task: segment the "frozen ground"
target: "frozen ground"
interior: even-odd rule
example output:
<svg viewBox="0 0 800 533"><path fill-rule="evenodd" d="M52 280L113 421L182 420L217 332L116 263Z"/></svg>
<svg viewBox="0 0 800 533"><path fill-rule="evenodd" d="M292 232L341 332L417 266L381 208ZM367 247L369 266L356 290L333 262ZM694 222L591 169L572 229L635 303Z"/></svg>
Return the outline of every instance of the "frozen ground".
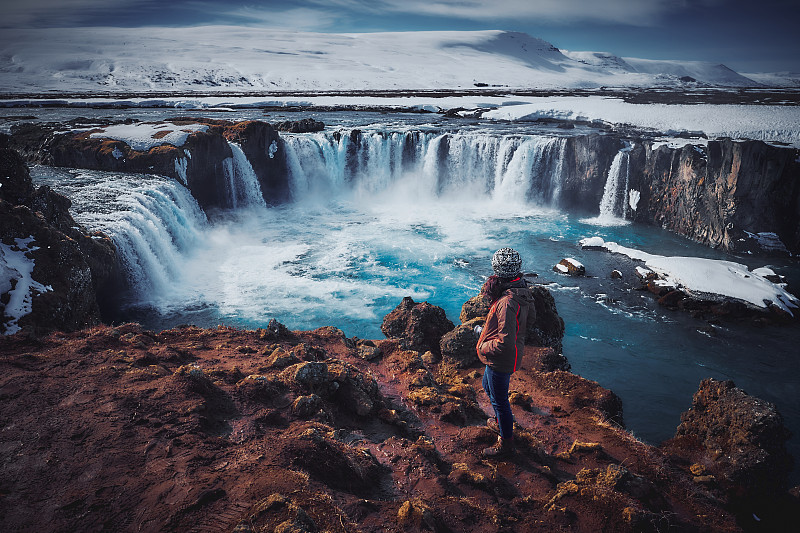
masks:
<svg viewBox="0 0 800 533"><path fill-rule="evenodd" d="M40 105L72 107L160 107L184 110L217 110L273 108L317 110L324 109L382 109L438 113L458 109L463 117L479 113L481 118L490 122L507 121L513 122L545 120L578 121L622 128L631 127L649 131L664 139L662 143L678 146L686 143L703 144L714 138L754 139L800 147L800 105L752 105L631 103L623 97L593 96L561 96L545 97L509 95L505 96L424 96L308 96L300 98L289 96L231 96L111 99L107 98L67 98L42 101L29 99L0 100L0 107L36 107ZM679 134L685 137L687 132L692 139L674 139Z"/></svg>
<svg viewBox="0 0 800 533"><path fill-rule="evenodd" d="M737 139L751 139L800 145L800 107L793 106L745 105L719 105L711 104L689 105L665 104L632 104L617 98L593 97L561 97L557 98L541 98L531 102L502 107L485 113L482 117L496 120L531 121L542 119L551 119L599 122L614 125L627 125L654 130L668 135L685 132L703 134L708 137L731 137Z"/></svg>

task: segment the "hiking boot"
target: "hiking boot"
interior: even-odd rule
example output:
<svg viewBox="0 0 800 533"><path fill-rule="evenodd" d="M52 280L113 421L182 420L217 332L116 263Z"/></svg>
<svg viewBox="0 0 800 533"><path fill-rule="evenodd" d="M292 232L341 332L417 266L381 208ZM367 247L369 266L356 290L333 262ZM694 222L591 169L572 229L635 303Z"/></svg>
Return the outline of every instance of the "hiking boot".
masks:
<svg viewBox="0 0 800 533"><path fill-rule="evenodd" d="M496 418L488 418L486 422L487 427L499 435L500 433L500 428L498 422Z"/></svg>
<svg viewBox="0 0 800 533"><path fill-rule="evenodd" d="M508 458L514 455L514 448L513 439L504 439L500 436L497 442L494 446L484 449L482 453L482 457L489 459L503 459Z"/></svg>

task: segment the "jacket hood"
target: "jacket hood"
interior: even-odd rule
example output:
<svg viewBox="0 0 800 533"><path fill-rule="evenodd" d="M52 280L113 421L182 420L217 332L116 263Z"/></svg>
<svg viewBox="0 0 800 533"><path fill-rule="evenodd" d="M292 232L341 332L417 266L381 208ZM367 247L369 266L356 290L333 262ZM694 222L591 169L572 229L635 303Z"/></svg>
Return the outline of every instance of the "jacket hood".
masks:
<svg viewBox="0 0 800 533"><path fill-rule="evenodd" d="M521 279L508 283L503 293L509 295L521 305L533 303L533 295L526 281L520 278Z"/></svg>

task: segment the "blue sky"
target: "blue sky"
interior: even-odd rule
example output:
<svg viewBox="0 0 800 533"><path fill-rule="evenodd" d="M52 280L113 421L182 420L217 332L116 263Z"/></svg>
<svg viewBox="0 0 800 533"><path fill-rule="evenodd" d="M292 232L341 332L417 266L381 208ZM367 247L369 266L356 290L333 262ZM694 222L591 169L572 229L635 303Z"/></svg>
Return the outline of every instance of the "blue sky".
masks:
<svg viewBox="0 0 800 533"><path fill-rule="evenodd" d="M800 71L800 0L490 0L323 0L265 1L223 0L0 0L2 17L0 27L145 26L190 26L210 24L240 25L325 32L346 32L499 29L521 31L546 40L563 49L603 51L618 55L655 59L701 60L722 63L740 72Z"/></svg>

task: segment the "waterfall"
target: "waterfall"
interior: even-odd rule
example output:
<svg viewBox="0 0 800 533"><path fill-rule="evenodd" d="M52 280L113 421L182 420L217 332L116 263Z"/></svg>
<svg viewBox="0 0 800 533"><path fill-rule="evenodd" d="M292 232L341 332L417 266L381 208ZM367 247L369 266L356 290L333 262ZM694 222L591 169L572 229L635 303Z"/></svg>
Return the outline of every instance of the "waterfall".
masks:
<svg viewBox="0 0 800 533"><path fill-rule="evenodd" d="M256 174L241 147L234 143L228 142L234 157L223 160L223 166L227 181L227 186L229 205L233 208L251 207L256 206L267 207Z"/></svg>
<svg viewBox="0 0 800 533"><path fill-rule="evenodd" d="M488 198L506 201L531 202L543 205L557 205L560 199L564 138L533 135L511 135L501 136L484 133L458 132L447 133L414 131L389 133L377 132L323 132L311 134L288 134L284 136L291 193L296 200L312 196L328 197L332 194L351 193L366 195L397 190L424 197L468 196L474 198Z"/></svg>
<svg viewBox="0 0 800 533"><path fill-rule="evenodd" d="M621 225L626 224L627 204L626 200L629 183L630 163L630 155L633 145L626 143L625 147L616 154L609 169L603 194L599 206L599 215L594 219L590 219L593 223L601 225Z"/></svg>
<svg viewBox="0 0 800 533"><path fill-rule="evenodd" d="M46 183L72 200L71 212L76 221L91 231L102 231L113 240L135 300L154 304L166 298L185 274L182 269L186 255L196 247L206 226L206 217L189 191L177 181L152 175L140 175L95 171L81 171L77 173L48 167L38 167L31 173L37 184Z"/></svg>

